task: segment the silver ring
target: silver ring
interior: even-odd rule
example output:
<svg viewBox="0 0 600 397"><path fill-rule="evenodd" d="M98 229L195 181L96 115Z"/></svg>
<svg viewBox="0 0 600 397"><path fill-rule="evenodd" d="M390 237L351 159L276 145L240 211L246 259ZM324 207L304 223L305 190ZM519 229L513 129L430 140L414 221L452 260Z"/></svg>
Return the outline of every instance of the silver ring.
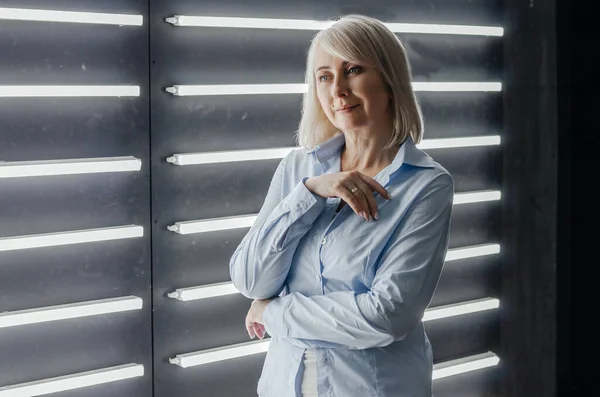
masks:
<svg viewBox="0 0 600 397"><path fill-rule="evenodd" d="M353 192L353 194L356 193L358 191L358 187L355 186L354 188L350 190L352 194Z"/></svg>

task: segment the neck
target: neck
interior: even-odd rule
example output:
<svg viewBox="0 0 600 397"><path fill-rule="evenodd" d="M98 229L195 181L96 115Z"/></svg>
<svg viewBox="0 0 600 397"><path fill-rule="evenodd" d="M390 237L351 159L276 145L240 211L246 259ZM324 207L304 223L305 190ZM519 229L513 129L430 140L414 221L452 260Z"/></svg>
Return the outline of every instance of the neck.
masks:
<svg viewBox="0 0 600 397"><path fill-rule="evenodd" d="M342 171L347 171L356 170L365 174L376 173L390 164L394 159L399 149L399 145L395 145L391 148L383 149L389 141L391 134L374 134L368 136L364 134L358 135L350 133L345 133L346 146L342 149L341 158L341 165Z"/></svg>

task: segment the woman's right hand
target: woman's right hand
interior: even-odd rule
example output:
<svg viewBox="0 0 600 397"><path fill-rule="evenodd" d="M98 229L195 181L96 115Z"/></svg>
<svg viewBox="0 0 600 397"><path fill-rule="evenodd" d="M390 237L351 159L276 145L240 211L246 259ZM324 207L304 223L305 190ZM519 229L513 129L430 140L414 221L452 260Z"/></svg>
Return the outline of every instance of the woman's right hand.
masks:
<svg viewBox="0 0 600 397"><path fill-rule="evenodd" d="M325 174L310 178L305 181L305 186L314 194L324 198L333 197L339 197L350 206L357 215L361 216L366 220L379 219L377 204L372 191L377 191L385 198L389 200L391 197L384 187L372 178L357 171L347 171L332 174Z"/></svg>

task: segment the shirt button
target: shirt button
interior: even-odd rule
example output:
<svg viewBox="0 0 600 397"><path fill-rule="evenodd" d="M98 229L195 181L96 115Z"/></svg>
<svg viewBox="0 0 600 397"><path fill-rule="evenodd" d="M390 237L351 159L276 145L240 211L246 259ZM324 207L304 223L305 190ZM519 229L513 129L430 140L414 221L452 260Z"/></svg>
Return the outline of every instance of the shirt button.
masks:
<svg viewBox="0 0 600 397"><path fill-rule="evenodd" d="M322 245L325 245L327 241L326 237L325 239L324 237L322 240Z"/></svg>
<svg viewBox="0 0 600 397"><path fill-rule="evenodd" d="M322 276L318 275L315 277L316 281L321 281L321 277Z"/></svg>

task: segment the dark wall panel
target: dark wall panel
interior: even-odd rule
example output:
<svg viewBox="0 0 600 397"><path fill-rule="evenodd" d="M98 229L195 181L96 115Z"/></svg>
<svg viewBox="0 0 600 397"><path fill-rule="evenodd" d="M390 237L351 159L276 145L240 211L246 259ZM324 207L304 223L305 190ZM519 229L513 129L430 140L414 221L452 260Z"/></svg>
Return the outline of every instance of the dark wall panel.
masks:
<svg viewBox="0 0 600 397"><path fill-rule="evenodd" d="M152 360L151 317L149 115L148 4L145 0L75 1L1 1L0 7L134 14L144 16L144 27L0 20L0 85L138 85L142 94L138 97L72 98L0 98L0 161L23 161L101 157L134 156L143 162L139 172L108 173L0 179L0 238L135 224L144 227L144 236L138 238L0 252L0 313L133 295L143 299L143 308L138 310L5 328L0 329L0 387L132 363L142 364L146 374L142 377L60 393L56 396L107 397L147 397L152 395Z"/></svg>

